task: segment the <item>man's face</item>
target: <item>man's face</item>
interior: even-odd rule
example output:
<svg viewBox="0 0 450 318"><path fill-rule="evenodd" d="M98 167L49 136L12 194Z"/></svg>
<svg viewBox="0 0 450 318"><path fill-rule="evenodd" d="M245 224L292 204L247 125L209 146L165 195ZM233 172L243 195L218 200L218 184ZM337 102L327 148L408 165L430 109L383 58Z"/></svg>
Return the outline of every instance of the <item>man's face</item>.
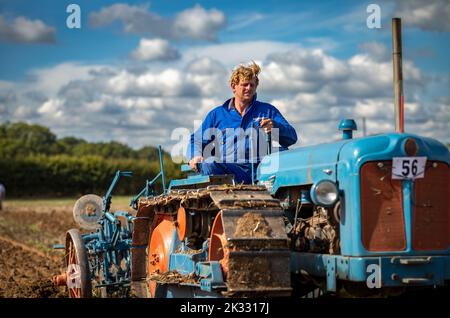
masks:
<svg viewBox="0 0 450 318"><path fill-rule="evenodd" d="M256 82L256 78L251 78L253 79L249 80L240 79L239 83L235 85L233 84L231 85L235 98L236 98L244 102L248 102L251 101L256 92L257 85Z"/></svg>

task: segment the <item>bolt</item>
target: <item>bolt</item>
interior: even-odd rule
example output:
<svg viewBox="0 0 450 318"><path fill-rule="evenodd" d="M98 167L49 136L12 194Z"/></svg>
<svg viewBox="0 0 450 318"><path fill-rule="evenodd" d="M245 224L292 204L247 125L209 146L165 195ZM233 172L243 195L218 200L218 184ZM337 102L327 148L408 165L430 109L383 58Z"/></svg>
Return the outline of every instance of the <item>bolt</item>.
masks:
<svg viewBox="0 0 450 318"><path fill-rule="evenodd" d="M391 276L391 280L395 280L394 281L399 279L399 275L395 273L394 272Z"/></svg>
<svg viewBox="0 0 450 318"><path fill-rule="evenodd" d="M159 262L159 255L155 253L153 253L152 255L151 253L150 260L150 264L154 265Z"/></svg>

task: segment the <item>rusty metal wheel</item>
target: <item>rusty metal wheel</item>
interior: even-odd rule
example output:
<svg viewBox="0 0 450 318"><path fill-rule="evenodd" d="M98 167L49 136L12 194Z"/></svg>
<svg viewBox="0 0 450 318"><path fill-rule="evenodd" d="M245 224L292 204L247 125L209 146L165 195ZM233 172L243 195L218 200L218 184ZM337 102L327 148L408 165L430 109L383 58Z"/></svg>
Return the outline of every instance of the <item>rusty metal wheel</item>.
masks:
<svg viewBox="0 0 450 318"><path fill-rule="evenodd" d="M80 231L77 229L72 229L67 232L66 237L65 252L66 250L65 260L65 264L67 267L66 271L67 275L67 286L70 298L92 298L92 287L87 253Z"/></svg>
<svg viewBox="0 0 450 318"><path fill-rule="evenodd" d="M152 232L149 244L148 252L147 275L149 290L152 298L158 297L158 291L157 293L158 283L151 279L155 275L160 275L166 273L169 268L169 259L171 248L173 244L174 235L177 230L172 220L164 219Z"/></svg>
<svg viewBox="0 0 450 318"><path fill-rule="evenodd" d="M229 250L226 236L224 231L222 217L222 211L220 211L215 218L212 226L210 238L210 242L208 260L211 261L219 261L221 266L224 278L226 278L228 273Z"/></svg>

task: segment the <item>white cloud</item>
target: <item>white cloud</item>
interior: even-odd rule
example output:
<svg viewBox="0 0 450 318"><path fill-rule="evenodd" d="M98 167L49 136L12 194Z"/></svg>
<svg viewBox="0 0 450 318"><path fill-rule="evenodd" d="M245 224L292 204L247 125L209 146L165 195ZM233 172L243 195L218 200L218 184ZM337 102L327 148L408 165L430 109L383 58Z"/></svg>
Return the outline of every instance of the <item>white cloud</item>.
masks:
<svg viewBox="0 0 450 318"><path fill-rule="evenodd" d="M64 109L64 101L59 99L51 99L42 104L42 106L38 109L38 113L42 114L45 116L47 116L55 118L61 118L63 115Z"/></svg>
<svg viewBox="0 0 450 318"><path fill-rule="evenodd" d="M202 96L211 97L219 97L223 98L226 96L228 87L227 83L228 77L228 73L222 63L214 59L207 57L203 57L192 61L185 67L186 80L195 84L198 88Z"/></svg>
<svg viewBox="0 0 450 318"><path fill-rule="evenodd" d="M361 44L360 47L362 49L372 58L376 61L379 62L385 62L390 60L391 58L391 54L386 46L380 43L376 42L367 42Z"/></svg>
<svg viewBox="0 0 450 318"><path fill-rule="evenodd" d="M232 68L241 63L248 63L250 60L261 61L265 60L268 55L277 52L281 52L295 48L299 48L297 44L269 41L248 41L246 42L231 42L219 44L214 44L187 48L183 53L183 59L184 63L204 57L208 57L221 62L231 72Z"/></svg>
<svg viewBox="0 0 450 318"><path fill-rule="evenodd" d="M61 87L73 81L80 80L87 80L92 77L91 72L98 71L105 67L101 65L84 65L73 62L65 62L49 68L32 69L29 73L30 80L34 83L34 90L41 91L49 95L56 94Z"/></svg>
<svg viewBox="0 0 450 318"><path fill-rule="evenodd" d="M322 87L324 82L328 83L342 79L348 74L348 69L344 63L327 55L320 49L309 50L305 49L296 49L285 52L273 54L268 56L264 71L261 74L261 88L276 94L294 92L314 92L318 90Z"/></svg>
<svg viewBox="0 0 450 318"><path fill-rule="evenodd" d="M261 74L261 89L276 95L294 93L314 93L321 92L337 96L341 99L348 98L365 98L390 96L392 91L392 65L390 61L380 61L378 57L374 58L372 54L357 54L346 60L337 59L319 49L311 49L299 48L285 52L269 55L266 61ZM404 60L404 71L406 83L415 89L423 85L423 76L419 69L410 61Z"/></svg>
<svg viewBox="0 0 450 318"><path fill-rule="evenodd" d="M427 31L435 31L446 32L450 31L450 2L447 0L431 0L427 1L415 0L411 0L407 1L396 1L395 16L399 16L407 25L414 26Z"/></svg>
<svg viewBox="0 0 450 318"><path fill-rule="evenodd" d="M181 12L176 15L175 19L168 19L149 11L149 4L137 6L120 3L106 7L104 7L98 12L92 12L89 16L89 24L94 27L101 27L112 24L116 21L122 22L124 32L129 33L149 35L167 39L180 39L187 38L197 40L215 40L217 32L225 26L225 17L223 13L216 9L205 10L200 4Z"/></svg>
<svg viewBox="0 0 450 318"><path fill-rule="evenodd" d="M368 134L393 131L392 64L372 53L360 53L345 59L337 58L321 50L301 48L274 42L251 42L238 44L209 45L188 50L191 60L187 60L186 53L179 61L168 66L152 64L135 71L122 66L88 65L73 62L33 71L33 77L27 82L20 85L9 82L0 82L0 105L6 105L3 110L17 110L4 112L6 120L31 120L48 126L61 136L73 135L95 141L116 139L124 141L136 147L144 145L161 143L167 147L175 142L169 140L173 129L183 127L192 130L195 121L204 119L209 110L223 103L231 94L228 82L233 60L239 55L222 59L228 50L242 47L249 57L261 61L262 70L258 91L259 99L273 103L297 130L300 137L299 146L340 139L337 127L341 118L354 118L360 127L355 136L362 136L362 117L366 118ZM405 123L407 131L438 138L444 142L450 141L449 117L450 97L428 102L421 99L420 90L429 86L425 76L412 61L404 60L405 90ZM43 96L28 93L34 91L42 92ZM376 42L374 47L384 50Z"/></svg>
<svg viewBox="0 0 450 318"><path fill-rule="evenodd" d="M154 13L148 11L149 5L147 4L135 6L122 3L118 3L110 6L104 7L98 12L91 12L89 15L89 24L93 27L101 27L112 24L116 21L122 21L124 32L128 33L147 34L151 34L163 37L169 36L170 23L163 18Z"/></svg>
<svg viewBox="0 0 450 318"><path fill-rule="evenodd" d="M169 68L159 72L147 72L143 74L136 75L125 70L121 70L118 74L110 78L107 83L108 92L116 94L138 96L162 96L166 97L171 96L181 96L185 95L190 96L196 96L200 94L199 89L195 84L186 80L187 75L176 69Z"/></svg>
<svg viewBox="0 0 450 318"><path fill-rule="evenodd" d="M355 105L355 116L362 118L364 117L371 118L382 117L382 119L386 119L386 105L393 101L387 98L381 98L377 99L366 99L358 100Z"/></svg>
<svg viewBox="0 0 450 318"><path fill-rule="evenodd" d="M37 114L36 115L36 110L26 106L22 105L19 105L14 107L13 118L18 121L28 121L31 119L36 118Z"/></svg>
<svg viewBox="0 0 450 318"><path fill-rule="evenodd" d="M216 34L225 24L225 15L220 11L216 9L206 10L197 4L195 7L183 11L176 16L174 23L174 31L177 36L182 38L187 37L198 40L204 39L209 40L213 40L216 38Z"/></svg>
<svg viewBox="0 0 450 318"><path fill-rule="evenodd" d="M18 43L55 43L55 29L46 25L45 23L40 20L31 20L25 17L21 16L17 17L12 21L7 21L0 13L0 41Z"/></svg>
<svg viewBox="0 0 450 318"><path fill-rule="evenodd" d="M169 61L178 59L180 57L179 53L175 48L171 47L167 40L159 39L148 39L144 38L140 40L139 45L137 49L131 53L131 58L141 61Z"/></svg>

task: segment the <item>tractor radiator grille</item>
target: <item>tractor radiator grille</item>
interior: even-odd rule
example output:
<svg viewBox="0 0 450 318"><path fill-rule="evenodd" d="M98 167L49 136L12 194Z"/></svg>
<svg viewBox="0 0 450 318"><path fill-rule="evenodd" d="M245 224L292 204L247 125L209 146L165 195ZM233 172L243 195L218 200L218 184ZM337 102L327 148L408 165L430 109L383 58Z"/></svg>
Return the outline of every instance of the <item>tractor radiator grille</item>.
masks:
<svg viewBox="0 0 450 318"><path fill-rule="evenodd" d="M362 244L369 251L391 251L406 250L406 245L405 225L402 198L402 190L400 180L391 180L392 165L392 161L383 161L381 162L370 162L363 165L361 169L360 178L361 200L361 222Z"/></svg>
<svg viewBox="0 0 450 318"><path fill-rule="evenodd" d="M414 250L447 250L450 244L450 207L449 203L450 193L450 168L446 163L438 162L427 162L425 173L425 178L420 179L416 179L414 196L412 226L412 246Z"/></svg>

